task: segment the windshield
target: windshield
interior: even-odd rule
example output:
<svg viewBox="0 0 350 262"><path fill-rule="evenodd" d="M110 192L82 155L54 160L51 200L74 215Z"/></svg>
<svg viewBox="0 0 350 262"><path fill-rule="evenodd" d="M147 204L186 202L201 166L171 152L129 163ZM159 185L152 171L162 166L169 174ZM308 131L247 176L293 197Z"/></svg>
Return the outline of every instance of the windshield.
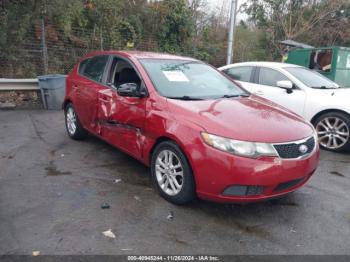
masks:
<svg viewBox="0 0 350 262"><path fill-rule="evenodd" d="M214 99L224 97L244 96L248 94L220 73L211 67L203 63L194 61L178 60L150 59L142 59L140 61L150 77L158 92L163 96L170 98L175 98L188 100L197 99Z"/></svg>
<svg viewBox="0 0 350 262"><path fill-rule="evenodd" d="M285 67L284 69L286 70L308 87L315 88L339 88L339 86L334 82L314 71L301 67Z"/></svg>

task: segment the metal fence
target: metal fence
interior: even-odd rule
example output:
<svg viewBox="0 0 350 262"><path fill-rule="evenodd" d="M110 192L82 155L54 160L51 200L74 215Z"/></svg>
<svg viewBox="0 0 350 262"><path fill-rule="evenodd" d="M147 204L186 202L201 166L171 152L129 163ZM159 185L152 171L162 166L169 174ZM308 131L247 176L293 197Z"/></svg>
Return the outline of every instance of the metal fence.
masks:
<svg viewBox="0 0 350 262"><path fill-rule="evenodd" d="M0 50L0 78L32 78L44 74L67 74L78 60L88 52L96 50L122 50L127 49L145 51L162 52L157 41L157 37L145 34L145 36L130 43L123 40L125 36L121 35L119 41L112 42L104 36L103 32L92 30L90 31L79 28L71 28L68 34L62 31L49 24L45 25L43 21L26 31L25 37L16 43L13 43L8 46L8 50ZM211 51L210 59L205 60L215 66L220 66L225 64L226 54L225 48L219 48ZM196 40L193 39L191 46L176 54L202 58L197 56L197 51Z"/></svg>

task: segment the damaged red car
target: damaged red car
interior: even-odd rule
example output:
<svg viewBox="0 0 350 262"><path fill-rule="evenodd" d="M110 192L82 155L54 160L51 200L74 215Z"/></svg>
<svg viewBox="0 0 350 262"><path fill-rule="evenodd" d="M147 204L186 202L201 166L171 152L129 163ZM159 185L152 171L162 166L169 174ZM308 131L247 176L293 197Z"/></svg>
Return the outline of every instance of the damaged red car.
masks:
<svg viewBox="0 0 350 262"><path fill-rule="evenodd" d="M191 58L155 53L124 51L100 51L89 54L78 63L67 78L64 108L67 132L72 139L83 139L90 133L100 138L135 158L150 167L152 180L159 193L170 202L177 204L187 203L196 197L221 202L245 203L279 197L294 191L306 183L315 171L319 160L319 151L316 134L313 127L295 114L269 101L251 94L211 66Z"/></svg>

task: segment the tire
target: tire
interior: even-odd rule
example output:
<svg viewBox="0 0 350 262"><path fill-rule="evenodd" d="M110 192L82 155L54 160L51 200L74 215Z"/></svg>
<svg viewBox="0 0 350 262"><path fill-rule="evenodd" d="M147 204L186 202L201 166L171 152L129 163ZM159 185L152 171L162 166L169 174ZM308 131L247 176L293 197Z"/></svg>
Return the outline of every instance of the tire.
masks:
<svg viewBox="0 0 350 262"><path fill-rule="evenodd" d="M86 138L88 134L87 132L82 126L72 103L68 103L66 106L64 111L65 115L65 123L67 132L70 138L74 139L75 140L82 140Z"/></svg>
<svg viewBox="0 0 350 262"><path fill-rule="evenodd" d="M350 117L344 113L338 112L330 112L320 116L313 122L318 135L319 143L322 148L329 151L338 152L344 152L350 150Z"/></svg>
<svg viewBox="0 0 350 262"><path fill-rule="evenodd" d="M152 181L159 194L165 199L170 202L177 205L186 204L192 201L196 198L195 187L195 183L192 170L186 157L177 144L171 141L164 141L157 145L153 152L151 162L151 175Z"/></svg>

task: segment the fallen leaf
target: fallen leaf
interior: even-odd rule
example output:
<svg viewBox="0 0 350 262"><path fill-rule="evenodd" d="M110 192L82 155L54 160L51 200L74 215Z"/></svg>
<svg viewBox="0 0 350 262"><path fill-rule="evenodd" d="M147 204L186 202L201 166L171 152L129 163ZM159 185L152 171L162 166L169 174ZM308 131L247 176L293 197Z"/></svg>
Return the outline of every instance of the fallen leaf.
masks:
<svg viewBox="0 0 350 262"><path fill-rule="evenodd" d="M110 230L112 229L110 229L104 232L103 233L104 236L111 238L114 238L112 239L116 238L115 234Z"/></svg>
<svg viewBox="0 0 350 262"><path fill-rule="evenodd" d="M169 211L169 213L167 217L168 220L173 220L174 216L172 211Z"/></svg>
<svg viewBox="0 0 350 262"><path fill-rule="evenodd" d="M134 196L134 199L138 201L141 201L140 197L136 196Z"/></svg>

